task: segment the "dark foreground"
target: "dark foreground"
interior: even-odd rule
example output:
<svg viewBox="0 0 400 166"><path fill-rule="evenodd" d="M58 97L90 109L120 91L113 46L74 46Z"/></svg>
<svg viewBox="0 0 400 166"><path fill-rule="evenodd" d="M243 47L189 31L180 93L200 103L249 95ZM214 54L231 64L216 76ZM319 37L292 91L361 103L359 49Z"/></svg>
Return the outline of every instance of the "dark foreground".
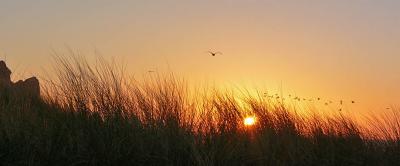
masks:
<svg viewBox="0 0 400 166"><path fill-rule="evenodd" d="M332 122L332 132L321 128L327 126L313 126L312 136L305 136L299 133L296 122L291 121L289 115L282 112L278 114L271 114L270 120L277 120L273 122L263 122L265 126L258 126L251 129L243 129L228 121L233 120L228 118L225 123L222 118L217 126L203 126L205 131L192 131L194 127L183 123L171 110L164 115L164 119L155 119L150 123L144 124L136 116L125 116L119 112L111 113L105 117L98 113L91 113L81 110L64 110L55 105L51 105L38 101L25 101L17 103L2 103L0 114L0 157L1 165L400 165L400 143L398 139L394 141L370 141L362 138L357 129L342 121ZM333 131L334 128L338 129L343 131Z"/></svg>

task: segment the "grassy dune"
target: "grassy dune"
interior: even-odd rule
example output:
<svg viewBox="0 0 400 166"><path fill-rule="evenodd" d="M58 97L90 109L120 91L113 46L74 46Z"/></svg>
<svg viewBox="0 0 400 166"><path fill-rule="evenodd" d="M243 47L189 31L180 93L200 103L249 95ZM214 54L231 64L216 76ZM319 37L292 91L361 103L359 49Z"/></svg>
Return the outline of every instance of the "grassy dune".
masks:
<svg viewBox="0 0 400 166"><path fill-rule="evenodd" d="M124 70L117 65L100 59L96 65L91 65L82 58L57 57L55 62L57 77L52 80L42 81L42 99L36 99L20 96L15 96L2 92L0 96L0 165L400 165L400 121L399 110L394 110L392 115L371 117L366 125L360 125L344 114L322 115L312 111L306 116L298 114L296 110L290 109L285 105L269 100L260 95L237 95L212 89L191 90L185 82L172 75L160 76L155 73L153 77L143 81L139 81L125 77ZM243 126L243 119L250 115L257 117L257 123L252 126Z"/></svg>

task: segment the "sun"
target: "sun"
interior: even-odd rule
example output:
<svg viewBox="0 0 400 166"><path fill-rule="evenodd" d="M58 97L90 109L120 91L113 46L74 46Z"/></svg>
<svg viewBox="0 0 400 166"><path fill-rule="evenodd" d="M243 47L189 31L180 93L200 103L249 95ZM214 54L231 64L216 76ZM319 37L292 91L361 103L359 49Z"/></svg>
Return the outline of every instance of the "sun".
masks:
<svg viewBox="0 0 400 166"><path fill-rule="evenodd" d="M256 122L256 118L253 116L248 116L250 117L246 117L244 120L244 125L247 126L251 126L255 124Z"/></svg>

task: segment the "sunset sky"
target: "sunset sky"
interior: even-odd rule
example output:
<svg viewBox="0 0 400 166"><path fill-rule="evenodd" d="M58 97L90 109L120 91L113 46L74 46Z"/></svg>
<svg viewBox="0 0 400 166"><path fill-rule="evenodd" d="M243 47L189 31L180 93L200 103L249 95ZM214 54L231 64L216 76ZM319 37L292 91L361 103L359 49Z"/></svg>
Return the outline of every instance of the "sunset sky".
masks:
<svg viewBox="0 0 400 166"><path fill-rule="evenodd" d="M195 83L201 81L221 85L237 85L266 88L273 92L282 90L285 94L295 94L306 97L319 97L335 100L356 100L358 106L370 110L377 110L400 103L400 1L396 0L294 0L290 1L280 0L224 0L148 1L72 0L59 1L49 0L1 0L0 5L0 59L6 59L8 64L15 72L14 79L34 75L43 76L45 72L51 72L51 55L53 51L66 53L66 47L70 47L91 58L96 53L108 58L113 57L127 65L128 72L136 76L148 75L147 70L156 70L160 72L170 71ZM212 57L205 52L209 50L220 51L224 54Z"/></svg>

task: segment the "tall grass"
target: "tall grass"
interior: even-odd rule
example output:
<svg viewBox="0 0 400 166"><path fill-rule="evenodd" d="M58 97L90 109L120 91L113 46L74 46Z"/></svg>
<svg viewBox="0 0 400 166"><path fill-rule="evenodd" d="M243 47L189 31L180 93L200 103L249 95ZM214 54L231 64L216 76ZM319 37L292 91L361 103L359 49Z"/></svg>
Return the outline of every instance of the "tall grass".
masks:
<svg viewBox="0 0 400 166"><path fill-rule="evenodd" d="M232 92L210 89L192 90L184 80L172 75L161 75L155 74L147 79L141 81L126 77L125 70L115 63L110 63L100 58L95 65L89 64L85 59L78 56L56 56L55 67L56 77L43 83L41 100L37 100L21 97L9 96L3 91L2 96L8 96L7 102L3 98L0 107L0 165L400 165L400 130L398 110L394 111L393 115L382 117L370 117L366 127L354 121L344 114L322 115L312 111L306 116L297 112L301 110L290 109L282 103L275 102L260 95L245 94L238 95ZM249 115L257 117L257 123L253 126L243 126L243 119Z"/></svg>

